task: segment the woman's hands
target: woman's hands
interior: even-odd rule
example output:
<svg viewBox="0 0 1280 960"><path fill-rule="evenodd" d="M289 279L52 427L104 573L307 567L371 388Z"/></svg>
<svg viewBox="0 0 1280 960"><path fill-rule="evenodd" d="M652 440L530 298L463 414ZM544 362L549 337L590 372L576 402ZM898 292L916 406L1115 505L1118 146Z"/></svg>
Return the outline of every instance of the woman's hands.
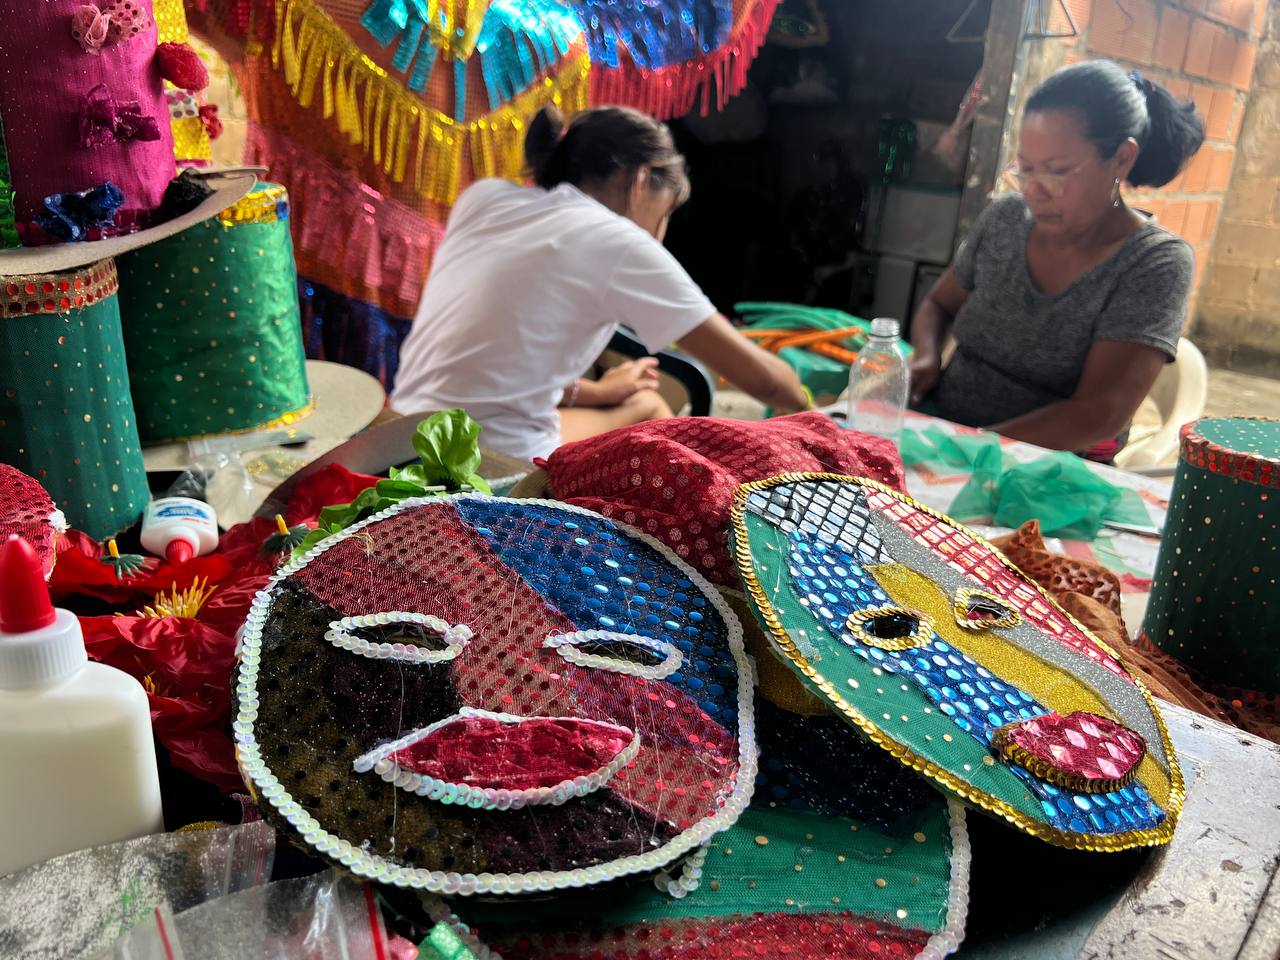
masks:
<svg viewBox="0 0 1280 960"><path fill-rule="evenodd" d="M571 407L591 407L598 408L619 406L639 392L658 390L657 358L645 357L637 360L625 362L609 369L596 381L580 380L566 392L561 405Z"/></svg>
<svg viewBox="0 0 1280 960"><path fill-rule="evenodd" d="M613 406L623 403L634 394L643 390L654 390L658 389L657 359L653 357L645 357L637 360L625 362L609 369L593 385L597 401L594 406Z"/></svg>

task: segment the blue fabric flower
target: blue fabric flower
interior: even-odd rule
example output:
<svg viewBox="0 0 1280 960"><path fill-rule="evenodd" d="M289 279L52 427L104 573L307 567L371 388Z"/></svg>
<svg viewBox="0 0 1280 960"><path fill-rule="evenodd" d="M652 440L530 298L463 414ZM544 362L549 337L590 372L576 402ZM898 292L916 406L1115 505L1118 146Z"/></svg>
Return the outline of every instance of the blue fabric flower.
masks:
<svg viewBox="0 0 1280 960"><path fill-rule="evenodd" d="M114 221L116 212L124 203L124 194L117 186L108 181L97 187L78 193L73 192L50 195L43 199L49 213L38 213L35 217L36 223L46 231L64 242L84 240L89 229L110 226Z"/></svg>

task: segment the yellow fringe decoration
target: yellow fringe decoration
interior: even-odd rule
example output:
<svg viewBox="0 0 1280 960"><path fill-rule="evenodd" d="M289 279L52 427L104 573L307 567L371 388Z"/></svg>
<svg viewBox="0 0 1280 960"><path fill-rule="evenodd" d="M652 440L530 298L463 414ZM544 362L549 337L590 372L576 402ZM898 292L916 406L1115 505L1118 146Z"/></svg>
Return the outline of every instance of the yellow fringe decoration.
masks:
<svg viewBox="0 0 1280 960"><path fill-rule="evenodd" d="M439 204L452 204L465 182L484 177L520 178L524 168L523 141L528 121L547 103L553 103L569 116L587 107L590 63L585 49L571 54L555 73L541 79L497 110L461 125L444 113L427 106L396 79L364 55L340 27L311 0L280 0L276 6L277 26L271 64L282 73L300 107L315 105L315 86L319 84L321 117L334 118L339 131L353 144L361 144L372 162L399 184L411 177L414 191ZM465 32L479 25L489 0L430 0L434 8L444 10Z"/></svg>
<svg viewBox="0 0 1280 960"><path fill-rule="evenodd" d="M451 59L468 59L474 51L484 17L490 4L490 0L428 0L427 15L431 45L441 50Z"/></svg>

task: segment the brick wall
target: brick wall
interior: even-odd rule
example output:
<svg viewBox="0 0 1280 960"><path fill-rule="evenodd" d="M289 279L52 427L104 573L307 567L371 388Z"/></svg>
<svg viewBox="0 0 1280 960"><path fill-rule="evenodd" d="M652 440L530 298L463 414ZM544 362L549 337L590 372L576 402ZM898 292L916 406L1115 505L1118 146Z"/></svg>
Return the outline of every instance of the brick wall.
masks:
<svg viewBox="0 0 1280 960"><path fill-rule="evenodd" d="M1280 377L1280 0L1270 0L1260 42L1252 87L1239 132L1234 166L1208 271L1200 293L1194 338L1212 361L1247 372Z"/></svg>
<svg viewBox="0 0 1280 960"><path fill-rule="evenodd" d="M1280 0L1062 0L1045 0L1053 7L1049 32L1065 32L1067 21L1061 12L1063 3L1070 11L1079 34L1073 38L1026 40L1018 91L1018 111L1033 86L1061 66L1086 59L1107 58L1137 69L1181 98L1194 100L1206 121L1206 143L1175 181L1158 191L1134 191L1126 195L1131 205L1155 214L1160 222L1192 243L1197 259L1196 290L1201 288L1210 262L1230 187L1267 12L1280 6ZM1194 317L1198 306L1194 296L1190 313Z"/></svg>

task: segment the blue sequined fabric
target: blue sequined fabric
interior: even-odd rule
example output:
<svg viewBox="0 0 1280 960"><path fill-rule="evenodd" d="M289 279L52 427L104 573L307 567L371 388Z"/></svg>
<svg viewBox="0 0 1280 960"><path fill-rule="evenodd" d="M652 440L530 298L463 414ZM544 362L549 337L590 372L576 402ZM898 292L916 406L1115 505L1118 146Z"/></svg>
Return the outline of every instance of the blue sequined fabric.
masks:
<svg viewBox="0 0 1280 960"><path fill-rule="evenodd" d="M803 529L788 533L791 549L790 577L801 602L820 620L832 636L838 637L860 656L889 673L907 676L962 730L989 748L996 727L1050 712L1031 696L993 676L989 671L933 633L928 644L920 648L896 652L871 647L853 640L845 625L851 612L893 603L852 555L837 545L812 541ZM1010 767L1038 797L1049 821L1061 830L1107 833L1154 827L1164 820L1164 814L1139 783L1105 794L1088 794L1050 785L1016 764Z"/></svg>
<svg viewBox="0 0 1280 960"><path fill-rule="evenodd" d="M613 522L599 516L573 515L521 502L462 498L454 502L459 515L490 543L500 559L517 572L552 605L581 628L640 635L673 644L685 657L682 668L664 679L694 699L711 718L731 729L737 721L736 667L726 639L726 626L699 589L654 547L622 534Z"/></svg>
<svg viewBox="0 0 1280 960"><path fill-rule="evenodd" d="M619 68L624 55L641 69L653 70L692 60L719 48L727 42L733 23L733 6L731 0L578 0L573 5L586 31L592 63L611 69Z"/></svg>

